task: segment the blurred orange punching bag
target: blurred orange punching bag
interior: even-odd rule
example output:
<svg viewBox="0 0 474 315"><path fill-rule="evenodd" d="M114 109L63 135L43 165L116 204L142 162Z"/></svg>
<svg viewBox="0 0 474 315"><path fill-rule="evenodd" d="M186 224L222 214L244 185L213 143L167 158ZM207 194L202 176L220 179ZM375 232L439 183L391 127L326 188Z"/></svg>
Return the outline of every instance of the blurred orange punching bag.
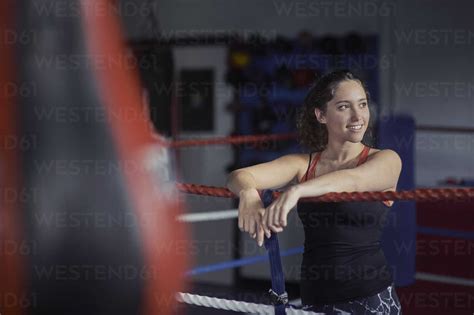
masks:
<svg viewBox="0 0 474 315"><path fill-rule="evenodd" d="M175 220L181 207L173 186L169 181L170 165L166 147L151 134L148 119L144 113L138 76L130 64L113 1L101 0L88 1L70 0L57 1L32 0L20 2L9 8L9 15L17 17L15 32L19 34L32 34L32 40L19 43L15 46L16 71L3 71L2 80L15 73L16 85L30 87L31 93L17 94L8 114L18 118L5 132L14 134L18 139L31 139L31 146L1 151L12 158L2 169L12 167L16 174L1 178L19 190L29 192L28 197L2 208L2 217L17 224L1 235L27 246L30 251L10 253L1 257L0 264L14 269L1 271L1 292L12 291L17 297L24 296L27 303L0 304L2 314L173 314L176 292L183 289L183 275L187 260L186 252L175 249L185 238L185 228Z"/></svg>
<svg viewBox="0 0 474 315"><path fill-rule="evenodd" d="M0 56L1 60L0 65L0 314L23 314L25 310L24 305L32 300L32 295L28 298L24 287L25 283L24 253L31 247L24 242L21 222L23 218L19 210L20 199L19 194L26 191L20 189L20 180L18 172L20 167L20 159L19 144L21 140L17 131L17 116L18 108L15 97L19 86L15 80L15 69L13 65L15 53L14 41L7 41L6 34L15 35L13 13L14 1L10 0L0 1Z"/></svg>

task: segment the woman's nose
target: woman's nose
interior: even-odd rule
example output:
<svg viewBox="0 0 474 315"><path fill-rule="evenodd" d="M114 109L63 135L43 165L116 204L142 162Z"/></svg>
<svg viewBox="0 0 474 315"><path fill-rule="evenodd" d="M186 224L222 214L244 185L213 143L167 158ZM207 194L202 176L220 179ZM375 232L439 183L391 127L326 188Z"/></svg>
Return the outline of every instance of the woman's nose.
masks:
<svg viewBox="0 0 474 315"><path fill-rule="evenodd" d="M352 107L351 114L351 120L354 121L358 121L362 115L361 111L362 110L355 107Z"/></svg>

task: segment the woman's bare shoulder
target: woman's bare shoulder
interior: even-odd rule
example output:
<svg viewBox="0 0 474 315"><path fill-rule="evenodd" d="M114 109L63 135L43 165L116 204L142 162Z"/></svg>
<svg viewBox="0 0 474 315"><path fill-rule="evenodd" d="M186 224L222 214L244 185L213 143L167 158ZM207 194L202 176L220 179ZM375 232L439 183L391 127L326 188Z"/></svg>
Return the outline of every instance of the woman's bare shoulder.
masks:
<svg viewBox="0 0 474 315"><path fill-rule="evenodd" d="M291 154L285 155L283 156L286 161L293 163L296 165L305 165L309 163L309 158L310 154L308 153L293 153L295 154Z"/></svg>
<svg viewBox="0 0 474 315"><path fill-rule="evenodd" d="M384 154L387 154L398 157L399 159L399 157L398 153L390 149L379 149L370 147L368 155L368 157L370 157L379 152L384 152Z"/></svg>
<svg viewBox="0 0 474 315"><path fill-rule="evenodd" d="M382 150L379 149L370 147L369 151L368 156L370 156Z"/></svg>
<svg viewBox="0 0 474 315"><path fill-rule="evenodd" d="M400 157L397 152L394 151L390 149L384 149L370 148L368 155L368 159L369 159L373 158L376 153L382 152L384 152L380 154L385 154L389 155L390 158L389 161L393 161L397 162L394 164L400 164L401 166L401 161ZM396 187L392 187L390 188L383 191L396 191ZM390 205L394 202L392 201Z"/></svg>
<svg viewBox="0 0 474 315"><path fill-rule="evenodd" d="M379 149L370 147L368 156L370 156L376 153L380 152L384 151L383 152L395 155L399 156L398 155L398 153L391 149Z"/></svg>
<svg viewBox="0 0 474 315"><path fill-rule="evenodd" d="M310 157L310 153L298 153L294 154L291 154L287 155L288 161L296 167L297 167L297 175L295 179L297 181L294 183L299 183L304 176L308 168L309 162ZM313 152L312 154L311 152L311 156L314 156Z"/></svg>

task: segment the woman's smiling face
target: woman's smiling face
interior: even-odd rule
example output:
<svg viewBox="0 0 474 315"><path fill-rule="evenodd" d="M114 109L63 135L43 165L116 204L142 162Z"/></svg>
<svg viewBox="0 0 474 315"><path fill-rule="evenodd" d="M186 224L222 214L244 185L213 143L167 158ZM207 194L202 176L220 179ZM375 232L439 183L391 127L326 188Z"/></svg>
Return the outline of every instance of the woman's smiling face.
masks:
<svg viewBox="0 0 474 315"><path fill-rule="evenodd" d="M362 141L364 134L367 129L370 119L370 115L366 93L360 82L355 80L347 80L339 83L335 91L333 99L327 103L326 109L323 113L319 108L315 108L315 114L319 122L326 125L328 130L328 138L334 140L339 139L340 142L349 141L355 143Z"/></svg>

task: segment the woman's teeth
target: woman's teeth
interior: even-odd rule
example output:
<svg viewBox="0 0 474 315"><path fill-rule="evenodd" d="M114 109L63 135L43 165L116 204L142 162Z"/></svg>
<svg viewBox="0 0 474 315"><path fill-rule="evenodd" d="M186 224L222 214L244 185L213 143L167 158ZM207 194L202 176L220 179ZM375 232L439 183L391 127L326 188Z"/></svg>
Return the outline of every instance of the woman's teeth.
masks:
<svg viewBox="0 0 474 315"><path fill-rule="evenodd" d="M360 130L362 127L362 125L354 125L352 126L348 126L349 129L354 130Z"/></svg>

